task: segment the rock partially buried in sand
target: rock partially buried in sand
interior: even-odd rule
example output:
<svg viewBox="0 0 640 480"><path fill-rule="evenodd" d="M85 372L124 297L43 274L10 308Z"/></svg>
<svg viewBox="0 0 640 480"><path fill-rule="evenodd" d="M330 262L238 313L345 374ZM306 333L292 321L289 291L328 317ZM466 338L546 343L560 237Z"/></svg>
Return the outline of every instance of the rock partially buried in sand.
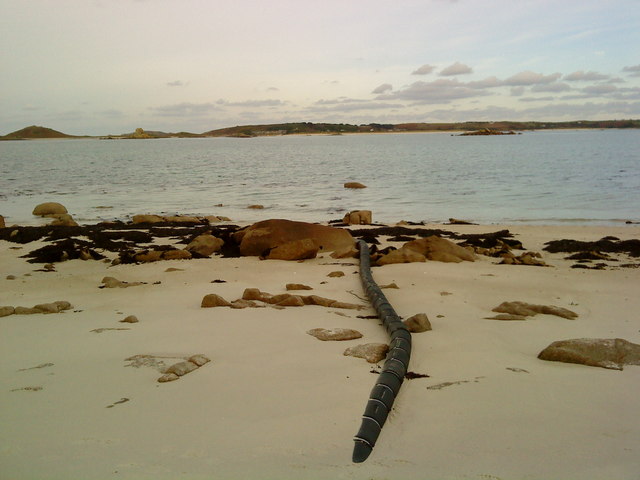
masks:
<svg viewBox="0 0 640 480"><path fill-rule="evenodd" d="M624 365L640 365L640 345L618 338L613 339L581 338L553 342L538 355L539 359L559 362L574 363L611 369L622 370Z"/></svg>
<svg viewBox="0 0 640 480"><path fill-rule="evenodd" d="M285 287L287 291L294 290L312 290L313 288L309 286L303 284L293 283L288 283Z"/></svg>
<svg viewBox="0 0 640 480"><path fill-rule="evenodd" d="M129 315L119 322L122 323L137 323L139 322L138 318L134 315Z"/></svg>
<svg viewBox="0 0 640 480"><path fill-rule="evenodd" d="M15 308L12 306L1 306L0 309L0 317L2 317L12 315L15 313Z"/></svg>
<svg viewBox="0 0 640 480"><path fill-rule="evenodd" d="M367 188L367 186L361 183L357 182L347 182L345 183L344 184L344 188L351 189L362 189Z"/></svg>
<svg viewBox="0 0 640 480"><path fill-rule="evenodd" d="M124 288L142 285L146 282L127 282L118 280L113 277L107 276L102 279L101 283L104 284L100 288Z"/></svg>
<svg viewBox="0 0 640 480"><path fill-rule="evenodd" d="M319 247L312 239L308 238L307 239L295 240L279 245L272 249L266 257L267 259L278 260L301 260L315 258L319 250Z"/></svg>
<svg viewBox="0 0 640 480"><path fill-rule="evenodd" d="M534 316L538 314L546 314L553 315L568 319L574 319L578 317L578 314L570 310L561 307L553 306L531 304L519 301L514 301L510 302L504 302L491 310L495 312L520 316ZM504 320L508 318L494 318L493 319L500 320ZM510 319L519 319L515 317Z"/></svg>
<svg viewBox="0 0 640 480"><path fill-rule="evenodd" d="M400 249L392 251L377 260L377 265L382 265L398 263L423 262L427 260L457 263L464 261L475 261L476 257L472 252L450 241L437 236L430 236L405 243Z"/></svg>
<svg viewBox="0 0 640 480"><path fill-rule="evenodd" d="M389 351L389 347L387 344L375 343L370 343L366 344L363 344L347 348L342 355L360 358L364 358L368 363L377 363L384 359Z"/></svg>
<svg viewBox="0 0 640 480"><path fill-rule="evenodd" d="M212 254L219 251L224 244L224 241L210 234L201 234L188 244L185 250L198 257L208 257Z"/></svg>
<svg viewBox="0 0 640 480"><path fill-rule="evenodd" d="M372 222L372 212L369 210L358 210L347 213L343 218L343 223L350 225L370 225Z"/></svg>
<svg viewBox="0 0 640 480"><path fill-rule="evenodd" d="M202 354L191 355L187 360L176 363L167 368L162 376L158 378L158 382L162 383L174 381L185 375L194 371L205 364L210 362L210 359L206 356Z"/></svg>
<svg viewBox="0 0 640 480"><path fill-rule="evenodd" d="M324 225L280 219L272 219L258 222L233 234L234 240L240 244L240 253L244 256L266 256L275 248L293 241L311 239L317 247L319 252L333 251L353 246L355 242L349 231Z"/></svg>
<svg viewBox="0 0 640 480"><path fill-rule="evenodd" d="M352 329L338 328L329 329L321 328L318 328L307 331L308 334L320 340L325 341L340 341L356 339L362 337L361 333L357 331Z"/></svg>
<svg viewBox="0 0 640 480"><path fill-rule="evenodd" d="M68 212L66 208L62 204L55 202L47 202L37 205L34 209L32 214L38 216L54 215L59 214L67 214Z"/></svg>
<svg viewBox="0 0 640 480"><path fill-rule="evenodd" d="M208 308L225 306L226 307L232 304L219 295L215 294L209 294L204 296L201 303L201 308Z"/></svg>

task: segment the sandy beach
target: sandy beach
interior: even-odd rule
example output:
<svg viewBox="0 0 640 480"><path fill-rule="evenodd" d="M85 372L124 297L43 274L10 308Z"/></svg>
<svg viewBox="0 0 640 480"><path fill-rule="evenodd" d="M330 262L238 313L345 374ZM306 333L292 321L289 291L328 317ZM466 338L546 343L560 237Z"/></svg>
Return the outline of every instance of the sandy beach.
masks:
<svg viewBox="0 0 640 480"><path fill-rule="evenodd" d="M0 318L0 477L4 479L445 479L637 479L640 468L640 426L637 403L640 393L640 366L629 365L619 370L540 360L536 356L553 341L578 338L620 338L640 344L640 258L613 252L602 269L574 268L568 254L543 251L546 242L562 239L595 241L607 236L623 240L640 238L640 226L600 227L565 226L425 225L459 233L484 233L507 229L527 250L539 252L546 266L498 264L500 259L479 254L475 262L447 263L432 261L386 265L372 269L377 284L398 286L383 290L401 318L425 312L433 330L414 334L410 371L429 376L405 381L371 457L362 465L350 462L354 436L379 367L362 359L343 355L345 348L365 343L386 343L388 337L366 299L358 275L359 261L354 258L335 259L324 253L304 261L261 260L256 257L219 257L113 265L114 253L104 252L108 261L78 259L55 263L51 270L20 257L48 243L43 240L22 244L0 240L0 306L30 306L64 300L73 306L58 313L13 314ZM214 293L229 301L241 298L248 287L280 295L291 282L313 288L303 292L363 306L360 310L318 306L245 308L201 308L203 296ZM507 300L567 308L579 316L573 320L543 313L520 321L489 320L493 309ZM157 382L166 368L200 353L211 361L173 382ZM315 328L348 328L362 332L362 339L323 342L306 333ZM129 288L102 288L105 276L129 283ZM138 323L121 322L129 315L136 315ZM382 247L391 243L381 236ZM339 270L344 276L327 276Z"/></svg>

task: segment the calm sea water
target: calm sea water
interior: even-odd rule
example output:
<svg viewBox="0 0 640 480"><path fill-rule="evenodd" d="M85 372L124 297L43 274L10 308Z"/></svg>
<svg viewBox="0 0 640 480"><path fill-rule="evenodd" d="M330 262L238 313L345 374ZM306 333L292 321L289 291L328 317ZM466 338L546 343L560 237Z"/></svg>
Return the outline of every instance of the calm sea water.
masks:
<svg viewBox="0 0 640 480"><path fill-rule="evenodd" d="M575 131L526 132L521 135L461 137L445 133L275 137L136 140L51 140L0 142L0 212L9 224L38 224L31 212L35 205L49 200L63 203L80 224L112 219L126 219L136 213L225 215L240 223L270 218L286 218L322 222L341 217L347 210L371 209L377 222L396 222L401 220L441 222L453 217L481 223L614 224L628 220L640 221L640 130ZM369 187L358 191L342 188L345 181L359 181ZM266 207L262 210L246 209L255 203Z"/></svg>

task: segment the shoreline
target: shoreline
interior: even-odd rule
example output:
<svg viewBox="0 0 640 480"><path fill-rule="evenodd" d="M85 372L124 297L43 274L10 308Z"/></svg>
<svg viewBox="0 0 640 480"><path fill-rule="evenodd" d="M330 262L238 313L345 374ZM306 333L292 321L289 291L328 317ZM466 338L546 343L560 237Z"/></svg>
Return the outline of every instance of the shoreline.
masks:
<svg viewBox="0 0 640 480"><path fill-rule="evenodd" d="M640 366L628 365L621 371L537 359L538 353L554 341L571 338L621 338L640 344L636 312L640 310L640 269L622 265L640 263L640 259L624 253L609 253L611 260L595 260L585 265L607 264L602 270L575 268L567 253L543 251L547 241L566 239L594 242L608 236L623 240L640 239L640 226L428 225L406 229L438 228L458 235L491 233L506 229L526 248L513 253L539 252L546 267L498 264L499 258L478 254L475 262L447 263L433 261L387 265L371 270L378 285L398 285L383 291L402 318L425 312L434 329L414 335L410 371L430 376L406 381L371 456L364 464L351 464L352 443L378 367L362 359L342 355L345 349L362 343L388 343L388 337L364 300L356 258L333 259L326 252L306 261L260 260L256 257L224 258L215 254L208 258L113 265L117 253L101 251L109 261L77 259L54 263L49 271L40 263L28 263L20 256L51 243L44 238L24 245L0 240L2 305L27 306L66 300L74 306L60 313L1 316L0 419L3 425L0 471L8 478L165 479L245 478L249 479L404 478L481 478L634 479L640 469L636 399L640 392ZM246 287L281 295L289 282L308 285L312 294L362 306L362 311L325 307L201 308L204 295L217 294L229 301L241 297ZM574 321L543 314L520 321L487 320L493 308L507 300L564 307L579 315ZM158 384L159 368L196 354L204 354L212 361L176 381ZM306 333L313 328L352 328L362 333L360 340L321 342ZM100 288L107 275L131 283L131 288ZM154 236L153 245L176 245L178 236ZM386 235L378 235L379 247L403 245ZM377 226L352 226L348 229L374 231ZM136 315L139 323L121 323L128 315ZM327 276L339 270L344 276Z"/></svg>

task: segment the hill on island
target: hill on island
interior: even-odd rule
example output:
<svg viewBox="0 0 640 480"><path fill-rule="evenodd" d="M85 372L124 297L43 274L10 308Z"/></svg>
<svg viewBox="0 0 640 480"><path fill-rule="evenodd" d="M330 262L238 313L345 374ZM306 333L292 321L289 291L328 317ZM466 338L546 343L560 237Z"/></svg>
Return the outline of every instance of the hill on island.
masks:
<svg viewBox="0 0 640 480"><path fill-rule="evenodd" d="M32 125L8 134L3 137L0 137L2 139L9 140L32 139L41 139L64 138L73 138L73 136L45 127Z"/></svg>

